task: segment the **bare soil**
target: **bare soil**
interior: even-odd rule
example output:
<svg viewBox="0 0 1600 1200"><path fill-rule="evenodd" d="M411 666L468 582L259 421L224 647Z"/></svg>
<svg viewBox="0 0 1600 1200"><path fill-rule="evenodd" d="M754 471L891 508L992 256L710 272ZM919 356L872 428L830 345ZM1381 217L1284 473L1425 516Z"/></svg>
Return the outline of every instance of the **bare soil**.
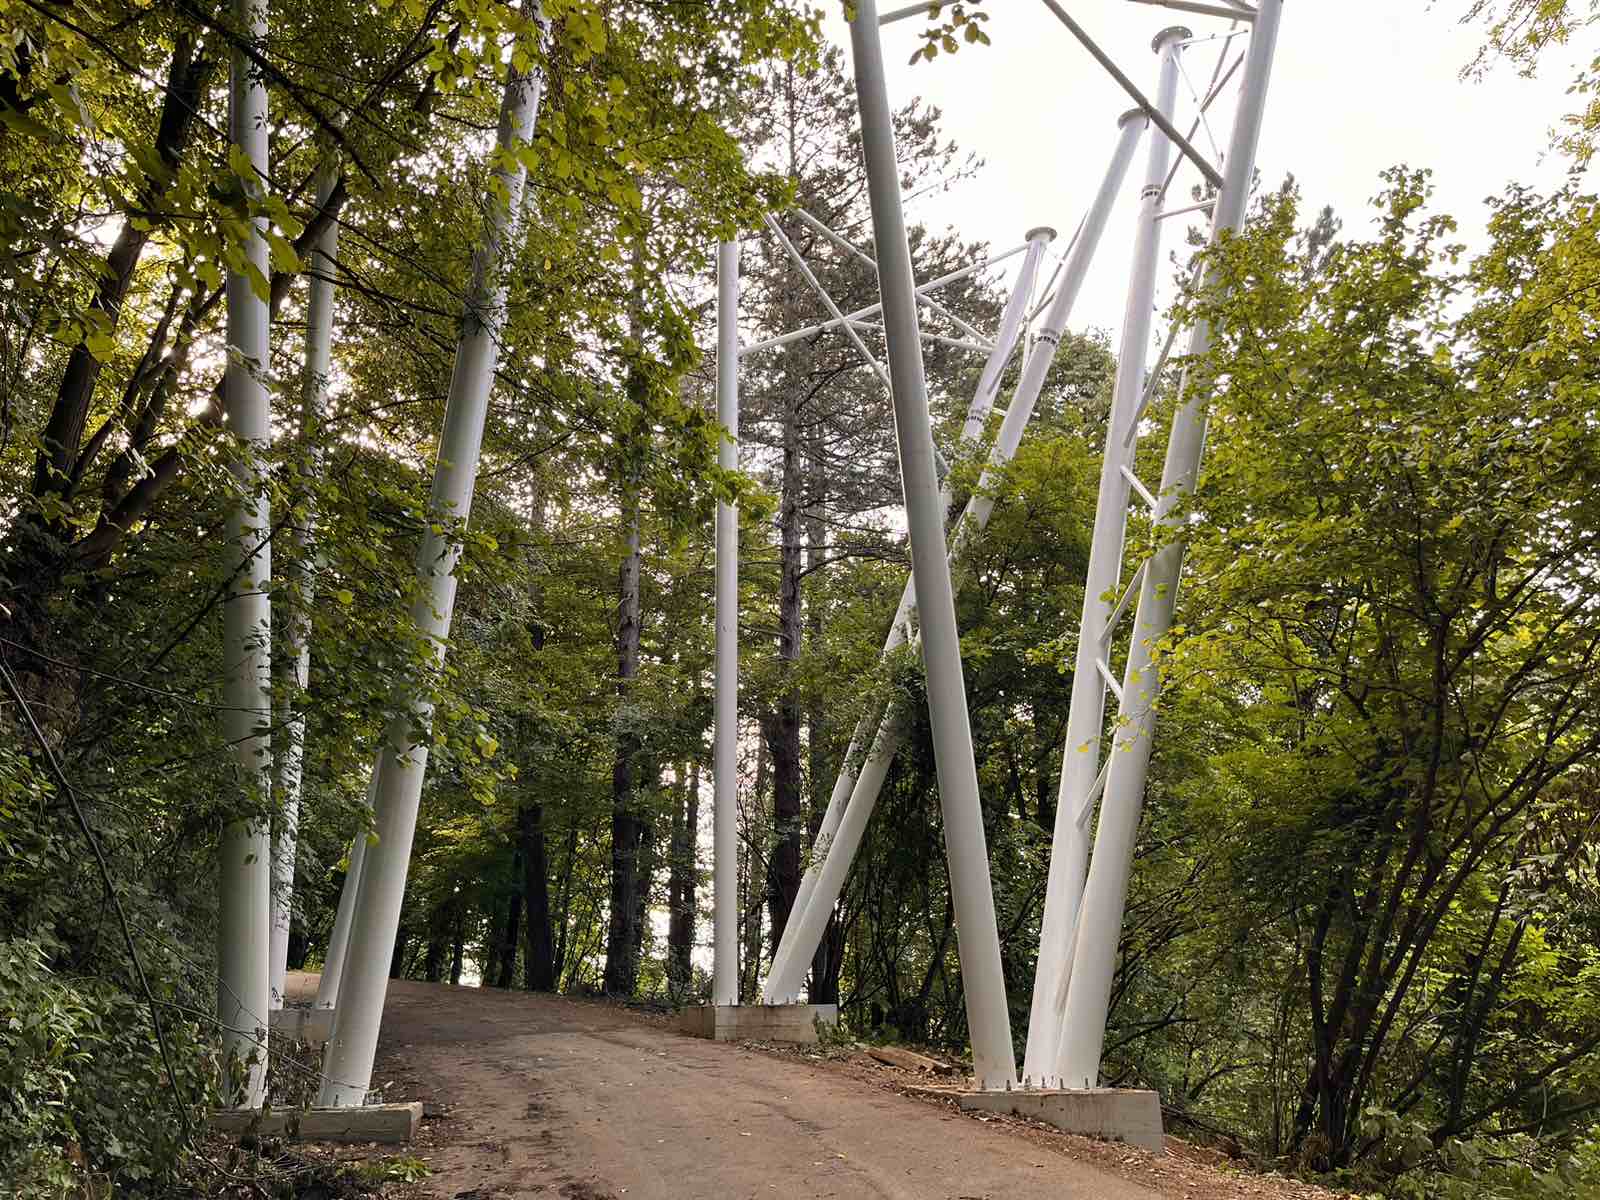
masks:
<svg viewBox="0 0 1600 1200"><path fill-rule="evenodd" d="M887 1066L860 1054L830 1057L814 1051L708 1042L677 1034L668 1021L605 1004L525 993L392 981L374 1081L389 1100L423 1100L424 1130L412 1151L433 1173L406 1193L441 1200L621 1200L729 1200L758 1197L869 1197L899 1200L1219 1200L1225 1197L1324 1200L1334 1194L1295 1181L1246 1173L1172 1137L1166 1157L1077 1137L1011 1118L962 1114L919 1073ZM290 993L315 990L315 975L291 976Z"/></svg>

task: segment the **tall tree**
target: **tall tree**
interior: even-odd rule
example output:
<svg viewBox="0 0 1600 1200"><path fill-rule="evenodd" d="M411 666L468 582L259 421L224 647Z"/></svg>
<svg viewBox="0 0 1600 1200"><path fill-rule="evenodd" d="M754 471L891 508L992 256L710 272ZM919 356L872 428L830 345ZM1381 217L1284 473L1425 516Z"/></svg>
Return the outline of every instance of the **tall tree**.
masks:
<svg viewBox="0 0 1600 1200"><path fill-rule="evenodd" d="M638 982L638 929L641 888L641 852L646 822L640 811L637 780L641 769L642 740L637 730L619 724L612 774L611 881L604 984L606 993L631 997ZM639 669L640 633L641 526L638 468L625 465L620 502L622 556L619 568L616 631L616 690L622 706L618 722L629 720L628 704ZM630 458L646 451L638 442L648 436L638 418L630 435L621 440ZM633 378L629 388L640 386Z"/></svg>
<svg viewBox="0 0 1600 1200"><path fill-rule="evenodd" d="M1489 249L1464 264L1450 217L1431 212L1422 174L1390 171L1371 239L1336 244L1313 270L1314 240L1295 234L1296 195L1286 192L1254 230L1217 256L1237 296L1202 295L1194 306L1227 332L1195 375L1218 392L1210 465L1194 506L1204 590L1168 669L1196 689L1212 719L1238 731L1214 761L1218 787L1194 795L1195 820L1227 829L1227 892L1250 897L1228 929L1271 920L1293 949L1281 959L1300 1009L1305 1068L1288 1102L1290 1144L1315 1163L1345 1167L1414 1129L1430 1150L1475 1132L1556 1125L1600 1106L1600 1022L1571 989L1597 968L1580 896L1600 817L1586 800L1600 757L1600 591L1595 419L1589 279L1598 278L1593 201L1514 192L1494 206Z"/></svg>

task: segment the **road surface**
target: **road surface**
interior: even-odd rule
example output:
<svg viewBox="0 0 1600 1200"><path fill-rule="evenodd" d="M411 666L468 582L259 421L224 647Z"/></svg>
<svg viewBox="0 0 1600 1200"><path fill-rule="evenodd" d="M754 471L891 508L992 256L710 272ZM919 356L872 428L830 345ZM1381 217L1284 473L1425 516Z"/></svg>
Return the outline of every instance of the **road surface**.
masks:
<svg viewBox="0 0 1600 1200"><path fill-rule="evenodd" d="M433 1168L422 1194L454 1200L621 1200L735 1200L758 1197L935 1200L1155 1200L1161 1194L1107 1173L998 1123L983 1123L818 1065L682 1036L663 1023L608 1006L534 994L392 981L375 1081L391 1100L422 1099L445 1119L427 1121L419 1154ZM314 976L301 976L294 991L314 988Z"/></svg>

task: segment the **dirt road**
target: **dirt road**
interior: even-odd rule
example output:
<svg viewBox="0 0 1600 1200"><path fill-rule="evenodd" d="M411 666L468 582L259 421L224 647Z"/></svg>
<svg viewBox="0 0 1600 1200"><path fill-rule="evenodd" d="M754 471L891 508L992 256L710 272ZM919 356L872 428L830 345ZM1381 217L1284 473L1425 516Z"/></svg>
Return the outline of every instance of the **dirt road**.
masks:
<svg viewBox="0 0 1600 1200"><path fill-rule="evenodd" d="M448 1116L428 1123L420 1154L433 1169L424 1194L457 1200L533 1197L572 1200L739 1200L756 1197L892 1198L896 1200L1154 1200L1158 1193L1099 1170L997 1124L985 1124L814 1065L679 1035L664 1025L602 1005L496 990L397 982L391 984L376 1078L392 1099L423 1099Z"/></svg>

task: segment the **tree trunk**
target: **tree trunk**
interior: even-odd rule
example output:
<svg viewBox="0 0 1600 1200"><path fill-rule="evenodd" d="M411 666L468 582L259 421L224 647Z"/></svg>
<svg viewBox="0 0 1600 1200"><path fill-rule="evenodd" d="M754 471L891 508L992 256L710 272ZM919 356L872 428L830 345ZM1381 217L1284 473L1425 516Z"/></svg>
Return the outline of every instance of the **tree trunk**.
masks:
<svg viewBox="0 0 1600 1200"><path fill-rule="evenodd" d="M1035 806L1037 828L1053 832L1056 813L1056 790L1052 782L1060 772L1051 770L1053 742L1041 742L1034 764L1036 793Z"/></svg>
<svg viewBox="0 0 1600 1200"><path fill-rule="evenodd" d="M507 942L514 960L521 909L526 908L526 925L524 933L524 984L527 990L546 992L557 991L560 960L554 937L549 890L549 867L548 848L542 803L528 798L518 811L517 826L518 847L513 869L521 873L516 885L514 916L508 928ZM542 539L546 528L543 483L538 484L531 507L531 533ZM537 655L544 651L548 631L542 620L534 619L529 626L531 646ZM537 614L542 608L543 589L536 574L532 591L533 611ZM512 986L513 968L503 971L504 987Z"/></svg>
<svg viewBox="0 0 1600 1200"><path fill-rule="evenodd" d="M443 979L447 947L447 930L436 920L435 927L429 935L423 969L424 980L431 983L440 983Z"/></svg>
<svg viewBox="0 0 1600 1200"><path fill-rule="evenodd" d="M33 495L69 494L83 474L79 453L102 363L84 343L72 348L43 435L35 469ZM143 213L161 212L166 185L175 179L203 105L202 100L214 64L187 34L178 36L170 65L154 146L164 174L152 173L135 201ZM114 333L119 323L121 308L143 252L155 231L149 217L126 218L109 253L90 309L107 333Z"/></svg>
<svg viewBox="0 0 1600 1200"><path fill-rule="evenodd" d="M801 880L801 841L803 825L801 770L800 708L796 697L790 694L781 699L767 726L767 742L772 755L773 777L773 840L766 889L771 945L775 947L787 924Z"/></svg>
<svg viewBox="0 0 1600 1200"><path fill-rule="evenodd" d="M481 976L479 986L484 987L497 986L502 958L498 941L500 932L497 924L498 914L488 914L489 931L485 941L485 956L481 965Z"/></svg>
<svg viewBox="0 0 1600 1200"><path fill-rule="evenodd" d="M821 940L812 960L812 973L809 991L810 1002L816 1004L837 1004L839 1000L839 987L844 955L845 941L844 930L836 912L830 915Z"/></svg>
<svg viewBox="0 0 1600 1200"><path fill-rule="evenodd" d="M523 902L522 864L523 852L520 846L513 854L513 886L508 900L506 919L499 936L494 986L504 989L514 985L519 927L521 923Z"/></svg>
<svg viewBox="0 0 1600 1200"><path fill-rule="evenodd" d="M572 879L576 864L578 835L578 827L575 820L569 823L566 837L557 911L552 922L557 938L553 958L553 990L558 990L566 971L570 950L570 923L572 888ZM533 990L534 985L530 974L528 987ZM532 917L530 908L530 937Z"/></svg>
<svg viewBox="0 0 1600 1200"><path fill-rule="evenodd" d="M695 762L690 768L687 782L674 806L670 852L669 919L667 974L670 997L680 1002L690 991L693 981L692 952L695 938L697 873L696 860L700 771L699 763Z"/></svg>
<svg viewBox="0 0 1600 1200"><path fill-rule="evenodd" d="M766 852L768 827L765 802L768 774L767 746L764 738L758 745L757 771L750 809L745 819L742 891L742 952L740 964L740 996L755 995L762 958L762 900L766 893Z"/></svg>
<svg viewBox="0 0 1600 1200"><path fill-rule="evenodd" d="M635 964L636 973L653 945L652 932L649 921L649 914L654 894L654 880L658 863L657 836L654 822L642 814L639 819L639 846L637 856L636 907L632 929L631 961Z"/></svg>
<svg viewBox="0 0 1600 1200"><path fill-rule="evenodd" d="M452 931L452 948L449 981L451 985L459 985L464 964L465 922L465 906L461 898L457 897L454 906L454 917Z"/></svg>
<svg viewBox="0 0 1600 1200"><path fill-rule="evenodd" d="M612 839L609 914L603 987L608 995L631 996L636 988L638 971L636 923L639 905L639 854L642 826L636 811L635 782L636 761L641 749L637 733L624 727L618 735L613 767L611 834ZM638 672L640 627L640 508L637 484L631 480L625 486L622 514L625 548L619 572L617 652L617 692L625 703Z"/></svg>
<svg viewBox="0 0 1600 1200"><path fill-rule="evenodd" d="M556 990L557 979L548 885L548 858L542 806L529 801L519 813L519 833L523 874L521 893L526 910L525 946L525 982L528 990L548 992Z"/></svg>
<svg viewBox="0 0 1600 1200"><path fill-rule="evenodd" d="M802 582L804 549L801 519L805 484L799 430L802 391L797 386L787 390L783 418L783 468L780 511L781 553L778 615L781 691L777 706L762 724L772 757L774 838L767 891L770 920L770 942L775 947L781 938L800 885L803 789L801 757L801 698L795 678L803 641Z"/></svg>

